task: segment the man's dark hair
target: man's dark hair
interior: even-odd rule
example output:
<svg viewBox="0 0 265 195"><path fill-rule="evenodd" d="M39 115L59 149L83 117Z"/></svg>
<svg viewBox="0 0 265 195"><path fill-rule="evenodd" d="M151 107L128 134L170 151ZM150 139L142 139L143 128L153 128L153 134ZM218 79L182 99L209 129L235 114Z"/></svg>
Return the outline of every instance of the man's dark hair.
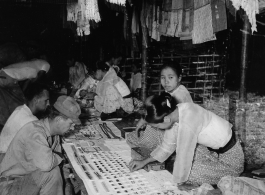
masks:
<svg viewBox="0 0 265 195"><path fill-rule="evenodd" d="M26 99L27 102L29 102L33 100L35 96L36 97L38 98L41 97L43 94L44 90L45 90L49 91L47 87L44 85L37 83L32 83L34 84L30 84L24 93L24 95Z"/></svg>

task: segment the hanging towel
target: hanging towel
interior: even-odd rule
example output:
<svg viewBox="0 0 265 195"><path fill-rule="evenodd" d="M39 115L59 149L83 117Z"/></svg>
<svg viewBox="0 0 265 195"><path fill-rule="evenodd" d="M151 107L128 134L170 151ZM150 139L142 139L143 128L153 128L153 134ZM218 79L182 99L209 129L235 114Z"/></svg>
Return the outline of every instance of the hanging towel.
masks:
<svg viewBox="0 0 265 195"><path fill-rule="evenodd" d="M183 4L183 8L185 9L189 9L194 7L194 0L185 0Z"/></svg>
<svg viewBox="0 0 265 195"><path fill-rule="evenodd" d="M209 4L205 6L194 11L194 24L192 34L192 38L193 44L197 44L202 43L209 41L216 40L216 38L214 34L213 33L212 20L211 5Z"/></svg>
<svg viewBox="0 0 265 195"><path fill-rule="evenodd" d="M178 11L174 10L175 11L169 12L170 16L170 19L167 31L167 36L175 37L173 36L175 36L176 28L177 30L178 20Z"/></svg>
<svg viewBox="0 0 265 195"><path fill-rule="evenodd" d="M175 37L179 37L179 35L182 31L182 24L183 20L182 22L183 18L183 9L181 9L177 11L177 18L178 22L175 33Z"/></svg>
<svg viewBox="0 0 265 195"><path fill-rule="evenodd" d="M134 34L139 33L139 20L138 13L136 8L135 6L133 10L132 23L132 27L131 27L133 35Z"/></svg>
<svg viewBox="0 0 265 195"><path fill-rule="evenodd" d="M176 10L184 8L183 7L183 0L172 0L172 10Z"/></svg>
<svg viewBox="0 0 265 195"><path fill-rule="evenodd" d="M210 3L210 0L194 0L194 9L198 9Z"/></svg>
<svg viewBox="0 0 265 195"><path fill-rule="evenodd" d="M163 8L162 6L163 11L165 11L170 12L172 9L172 0L164 0L163 3Z"/></svg>
<svg viewBox="0 0 265 195"><path fill-rule="evenodd" d="M162 24L161 24L159 29L161 30L159 30L161 35L166 35L168 23L169 22L168 19L169 21L168 16L168 12L162 11Z"/></svg>
<svg viewBox="0 0 265 195"><path fill-rule="evenodd" d="M211 3L212 19L213 31L214 33L227 29L227 22L226 9L225 0L212 0Z"/></svg>

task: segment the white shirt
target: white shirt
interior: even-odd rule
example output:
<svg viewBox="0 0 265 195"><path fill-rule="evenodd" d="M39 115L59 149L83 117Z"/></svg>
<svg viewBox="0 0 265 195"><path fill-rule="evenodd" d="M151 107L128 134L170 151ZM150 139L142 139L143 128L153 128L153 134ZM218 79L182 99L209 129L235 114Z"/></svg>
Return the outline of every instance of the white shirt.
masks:
<svg viewBox="0 0 265 195"><path fill-rule="evenodd" d="M39 71L44 70L42 71L48 72L50 68L50 66L46 61L42 60L31 60L33 61L19 62L21 63L12 64L8 66L3 68L3 71L9 76L17 80L22 81L22 80L36 78Z"/></svg>
<svg viewBox="0 0 265 195"><path fill-rule="evenodd" d="M0 152L5 154L11 142L19 130L26 124L33 121L38 120L38 118L32 114L31 110L25 105L21 105L23 106L18 106L13 112L8 119L3 128L0 137Z"/></svg>
<svg viewBox="0 0 265 195"><path fill-rule="evenodd" d="M137 74L132 73L131 77L130 86L131 90L134 91L139 88L141 88L141 82L142 74L140 73L135 73Z"/></svg>

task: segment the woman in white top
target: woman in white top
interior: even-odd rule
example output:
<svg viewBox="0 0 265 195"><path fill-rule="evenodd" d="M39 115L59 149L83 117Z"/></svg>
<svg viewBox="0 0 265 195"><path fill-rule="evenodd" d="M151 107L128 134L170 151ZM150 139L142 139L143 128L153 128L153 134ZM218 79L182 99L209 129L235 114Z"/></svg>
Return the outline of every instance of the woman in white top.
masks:
<svg viewBox="0 0 265 195"><path fill-rule="evenodd" d="M185 86L181 85L182 71L181 66L177 64L165 64L161 69L160 77L160 81L162 86L165 90L165 92L169 93L175 99L180 103L190 102L194 102L193 101L189 92L186 88ZM139 134L138 131L139 129L137 128L136 131L132 132L127 135L127 143L132 147L142 147L146 148L150 151L153 151L158 145L162 143L164 135L164 131L158 130L153 129L150 125L147 125L144 132L142 130ZM146 123L144 119L142 119L138 122L138 126L142 126L142 127L146 125Z"/></svg>
<svg viewBox="0 0 265 195"><path fill-rule="evenodd" d="M174 99L168 94L150 96L145 102L147 113L145 120L153 127L166 130L163 143L151 153L150 157L141 161L135 160L130 163L130 169L133 171L140 169L149 163L156 160L162 162L166 160L175 150L176 152L176 157L174 165L173 176L174 183L179 185L189 183L201 185L202 183L217 184L222 177L227 175L238 176L243 172L244 156L242 148L239 142L236 141L234 134L231 128L232 126L229 122L223 119L211 112L193 103L181 103L176 106Z"/></svg>

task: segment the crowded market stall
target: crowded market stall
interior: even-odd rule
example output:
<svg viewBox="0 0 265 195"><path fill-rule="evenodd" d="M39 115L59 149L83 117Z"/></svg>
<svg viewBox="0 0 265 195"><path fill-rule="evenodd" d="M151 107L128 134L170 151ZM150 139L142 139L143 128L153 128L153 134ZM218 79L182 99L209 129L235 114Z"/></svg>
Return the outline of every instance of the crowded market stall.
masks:
<svg viewBox="0 0 265 195"><path fill-rule="evenodd" d="M37 24L36 36L40 43L33 41L0 45L0 106L1 110L0 119L1 124L0 145L0 194L93 194L122 194L126 195L141 194L155 195L160 194L196 195L211 194L265 194L263 160L254 159L255 169L247 169L257 147L262 157L262 143L248 139L246 130L254 123L259 124L258 130L263 131L263 101L247 104L246 87L246 77L248 58L249 37L258 32L261 18L257 15L263 12L264 1L252 0L245 1L235 0L147 0L141 1L127 0L67 0L47 1L42 0L34 2L30 1L3 2L3 6L10 10L17 9L18 15L24 13L21 9L29 11L32 16L39 11L44 11L35 20L28 16L32 24ZM227 99L226 86L228 70L232 72L228 64L233 62L232 47L237 44L231 40L238 34L237 24L242 24L240 39L240 68L240 86L237 100L231 98ZM252 109L256 117L249 119L245 114ZM30 33L32 28L23 27L25 34ZM49 16L52 16L55 22L51 25ZM63 26L64 30L58 30L57 25ZM49 13L44 10L52 6ZM56 39L50 39L56 35Z"/></svg>

